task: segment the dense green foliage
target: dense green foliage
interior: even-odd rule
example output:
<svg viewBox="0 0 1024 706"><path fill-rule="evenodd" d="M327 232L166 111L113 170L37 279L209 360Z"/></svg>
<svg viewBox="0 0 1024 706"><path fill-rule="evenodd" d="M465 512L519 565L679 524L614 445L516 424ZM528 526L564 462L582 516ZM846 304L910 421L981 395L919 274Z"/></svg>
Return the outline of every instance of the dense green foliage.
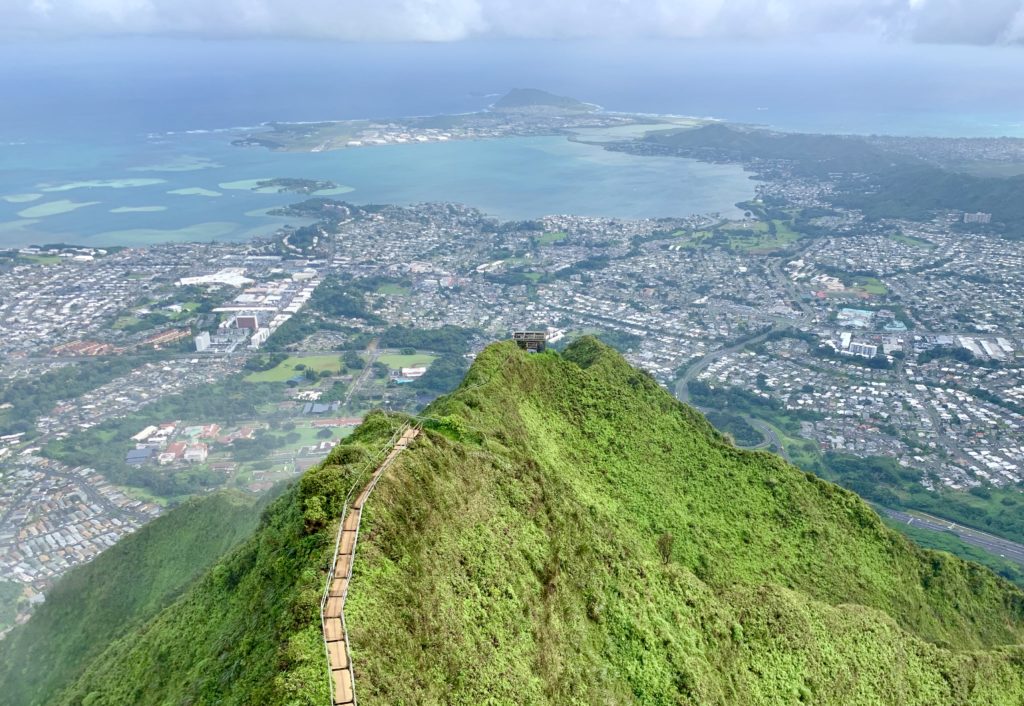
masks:
<svg viewBox="0 0 1024 706"><path fill-rule="evenodd" d="M1014 703L1022 693L1020 668L999 653L950 652L940 644L970 650L1021 641L1022 595L992 574L949 557L923 552L889 529L854 495L788 466L772 455L733 449L703 421L602 345L586 338L558 355L525 356L504 346L492 348L479 357L461 391L427 409L445 421L446 436L431 435L402 460L402 472L385 477L363 519L372 538L364 539L347 610L361 699L373 703L506 703L499 695L517 693L517 703Z"/></svg>
<svg viewBox="0 0 1024 706"><path fill-rule="evenodd" d="M889 457L857 457L844 454L830 453L809 469L852 490L865 498L891 508L914 509L934 514L970 527L990 532L1013 541L1024 543L1024 500L1016 489L978 489L977 494L951 490L931 491L922 486L919 471L901 466Z"/></svg>
<svg viewBox="0 0 1024 706"><path fill-rule="evenodd" d="M9 383L0 393L0 405L9 404L13 407L0 413L0 435L21 432L28 432L33 429L36 418L49 412L57 401L73 399L127 373L139 363L122 357L108 359L85 360L44 373L38 376Z"/></svg>
<svg viewBox="0 0 1024 706"><path fill-rule="evenodd" d="M42 450L43 455L73 466L87 465L96 469L112 482L145 488L160 496L170 498L195 493L222 483L222 476L211 470L200 467L166 469L150 466L136 467L125 464L125 455L134 445L131 437L147 425L173 421L183 421L228 424L257 417L257 407L274 393L273 383L254 385L244 384L235 376L219 384L203 386L187 393L170 396L146 406L130 417L112 420L49 443Z"/></svg>
<svg viewBox="0 0 1024 706"><path fill-rule="evenodd" d="M528 355L507 342L480 354L458 391L426 408L425 432L383 477L366 509L346 612L360 699L363 704L934 704L1020 704L1024 693L1024 633L1024 593L981 567L917 547L889 528L856 496L766 453L738 450L701 417L597 340L585 337L564 351ZM271 508L255 535L147 626L112 644L55 704L323 704L328 694L317 604L344 495L372 466L370 459L399 421L377 413Z"/></svg>
<svg viewBox="0 0 1024 706"><path fill-rule="evenodd" d="M425 374L413 382L410 386L429 399L449 392L457 387L466 371L468 366L465 356L469 349L470 340L480 332L475 330L452 325L446 325L435 329L421 329L399 326L390 327L380 336L380 346L390 348L406 348L414 350L428 350L437 353L441 356L432 363Z"/></svg>
<svg viewBox="0 0 1024 706"><path fill-rule="evenodd" d="M380 335L379 345L384 348L408 348L431 351L442 354L465 354L469 349L469 342L478 331L453 325L445 325L434 329L423 329L399 326L390 327Z"/></svg>
<svg viewBox="0 0 1024 706"><path fill-rule="evenodd" d="M543 90L528 88L517 88L510 91L493 104L493 108L500 110L508 110L528 108L544 107L563 110L571 112L594 110L594 106L572 98L553 94Z"/></svg>
<svg viewBox="0 0 1024 706"><path fill-rule="evenodd" d="M0 702L13 705L48 704L53 696L81 673L85 666L111 642L164 608L218 559L255 529L259 512L252 499L220 492L205 499L190 501L124 539L92 561L67 573L54 587L26 625L16 628L0 645Z"/></svg>
<svg viewBox="0 0 1024 706"><path fill-rule="evenodd" d="M329 316L361 319L369 323L379 323L381 319L367 310L363 294L371 285L357 281L342 283L339 279L332 277L324 280L314 291L309 301L310 308Z"/></svg>
<svg viewBox="0 0 1024 706"><path fill-rule="evenodd" d="M4 581L0 581L0 630L13 625L23 593L22 586L16 582Z"/></svg>
<svg viewBox="0 0 1024 706"><path fill-rule="evenodd" d="M754 162L762 160L785 160L797 175L819 178L830 178L836 182L832 200L836 206L861 209L868 218L898 218L925 219L940 210L982 211L992 213L994 220L1004 224L1008 235L1024 238L1024 199L1019 198L1024 182L1024 176L1006 178L984 177L949 171L909 156L885 150L858 136L800 134L738 129L719 124L715 124L692 130L651 132L644 140L686 155L711 160ZM865 188L864 175L870 178L872 188Z"/></svg>
<svg viewBox="0 0 1024 706"><path fill-rule="evenodd" d="M1024 588L1024 569L1017 563L997 556L976 546L965 542L952 532L937 532L908 525L904 522L883 517L883 521L889 526L908 536L916 543L925 548L948 552L956 556L968 559L984 566L1020 587Z"/></svg>
<svg viewBox="0 0 1024 706"><path fill-rule="evenodd" d="M432 363L425 374L411 383L411 387L431 398L451 392L459 385L468 367L468 361L461 355L446 353Z"/></svg>
<svg viewBox="0 0 1024 706"><path fill-rule="evenodd" d="M763 437L742 415L725 412L718 410L712 410L706 413L707 420L717 429L731 436L734 442L741 446L755 446L763 441Z"/></svg>
<svg viewBox="0 0 1024 706"><path fill-rule="evenodd" d="M97 706L160 704L304 704L322 706L329 700L319 614L319 601L334 542L334 531L348 490L367 468L373 453L387 441L398 421L374 414L318 467L310 471L264 511L258 531L232 553L222 559L192 588L143 627L111 643L74 684L52 703Z"/></svg>

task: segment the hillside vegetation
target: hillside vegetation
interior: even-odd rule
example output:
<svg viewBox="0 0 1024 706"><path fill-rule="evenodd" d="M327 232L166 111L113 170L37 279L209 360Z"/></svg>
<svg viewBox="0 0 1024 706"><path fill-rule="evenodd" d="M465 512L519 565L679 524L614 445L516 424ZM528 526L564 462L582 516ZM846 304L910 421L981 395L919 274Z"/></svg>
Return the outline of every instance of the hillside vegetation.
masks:
<svg viewBox="0 0 1024 706"><path fill-rule="evenodd" d="M696 129L651 132L644 140L692 157L714 161L720 160L753 163L763 160L785 160L796 175L836 181L831 201L836 205L861 210L870 219L891 218L925 219L943 210L983 211L991 213L1007 237L1024 238L1024 201L1019 196L1024 185L1024 176L985 177L947 170L907 155L885 149L857 136L778 133L765 130L740 129L720 124L713 124ZM864 175L870 179L871 187L865 188Z"/></svg>
<svg viewBox="0 0 1024 706"><path fill-rule="evenodd" d="M127 537L89 563L72 570L57 583L26 625L16 628L0 645L0 704L48 704L56 692L76 677L111 641L159 612L224 554L253 532L258 523L258 511L252 498L228 493L219 493L202 499L192 500Z"/></svg>
<svg viewBox="0 0 1024 706"><path fill-rule="evenodd" d="M506 342L481 353L459 390L428 407L425 434L390 467L365 509L346 612L361 704L956 704L1021 704L1024 694L1024 593L979 566L918 548L890 529L856 496L765 453L737 450L699 416L595 339L585 337L562 353L525 354ZM401 421L378 413L268 509L257 533L154 619L108 647L55 704L325 704L328 694L317 607L344 494L365 475L372 456Z"/></svg>
<svg viewBox="0 0 1024 706"><path fill-rule="evenodd" d="M510 91L493 104L491 109L495 111L517 112L544 109L552 111L573 112L589 112L595 110L596 106L568 97L553 94L543 90L528 88L517 88Z"/></svg>

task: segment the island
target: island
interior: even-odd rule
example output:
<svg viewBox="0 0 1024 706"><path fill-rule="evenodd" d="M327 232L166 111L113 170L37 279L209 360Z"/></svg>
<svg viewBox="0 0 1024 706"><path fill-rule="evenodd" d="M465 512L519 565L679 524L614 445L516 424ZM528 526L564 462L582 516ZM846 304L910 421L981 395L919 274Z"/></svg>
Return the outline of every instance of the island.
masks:
<svg viewBox="0 0 1024 706"><path fill-rule="evenodd" d="M350 120L314 123L269 123L232 141L233 146L263 148L275 151L318 152L396 144L442 142L457 140L566 134L573 135L577 130L619 128L628 126L681 127L708 124L706 120L662 116L656 117L602 111L600 106L533 88L518 88L510 91L484 110L464 114L366 120Z"/></svg>

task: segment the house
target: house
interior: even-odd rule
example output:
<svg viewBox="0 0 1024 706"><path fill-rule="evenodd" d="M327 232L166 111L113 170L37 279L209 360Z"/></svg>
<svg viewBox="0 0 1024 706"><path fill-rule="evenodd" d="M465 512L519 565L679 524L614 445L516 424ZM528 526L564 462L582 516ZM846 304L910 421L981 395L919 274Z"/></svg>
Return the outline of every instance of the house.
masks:
<svg viewBox="0 0 1024 706"><path fill-rule="evenodd" d="M158 455L157 460L160 465L166 465L180 460L183 456L187 447L184 442L175 442L168 445L166 449Z"/></svg>
<svg viewBox="0 0 1024 706"><path fill-rule="evenodd" d="M136 448L128 451L125 458L125 463L129 465L136 466L143 465L151 460L154 454L154 450L151 448Z"/></svg>
<svg viewBox="0 0 1024 706"><path fill-rule="evenodd" d="M205 462L208 455L208 446L204 443L190 444L184 454L184 459L187 463L196 464Z"/></svg>

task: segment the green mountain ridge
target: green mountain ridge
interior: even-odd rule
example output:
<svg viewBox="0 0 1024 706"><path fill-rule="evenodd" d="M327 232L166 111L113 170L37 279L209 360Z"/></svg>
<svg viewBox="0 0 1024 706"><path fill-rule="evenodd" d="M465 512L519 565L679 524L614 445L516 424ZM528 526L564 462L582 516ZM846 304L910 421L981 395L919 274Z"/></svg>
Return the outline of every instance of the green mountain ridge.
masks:
<svg viewBox="0 0 1024 706"><path fill-rule="evenodd" d="M1024 182L1024 176L1002 177L985 177L947 170L908 155L883 149L858 136L775 132L720 124L713 124L694 129L654 131L642 140L698 159L752 163L762 160L784 160L796 174L817 179L829 178L836 182L830 199L834 205L861 210L869 219L896 218L924 220L939 212L951 210L990 212L1006 237L1024 238L1024 201L1020 197ZM864 176L870 178L871 186L865 187Z"/></svg>
<svg viewBox="0 0 1024 706"><path fill-rule="evenodd" d="M426 408L423 434L388 469L365 507L346 614L361 704L1021 704L1024 692L1024 593L981 567L917 547L889 528L855 495L794 468L772 454L736 449L701 417L597 340L584 338L559 353L525 354L510 343L495 344L480 354L459 389ZM327 704L328 688L318 609L344 497L404 417L376 413L265 511L259 530L153 618L108 645L52 704Z"/></svg>
<svg viewBox="0 0 1024 706"><path fill-rule="evenodd" d="M573 98L554 94L539 89L527 88L516 88L511 90L492 105L491 110L500 112L543 111L556 112L560 111L569 112L591 112L597 109L595 105L583 102Z"/></svg>
<svg viewBox="0 0 1024 706"><path fill-rule="evenodd" d="M151 618L181 593L220 557L253 532L259 523L258 506L250 496L225 492L187 502L125 538L92 561L66 574L54 587L26 625L16 628L0 645L0 704L43 704L78 675L114 639Z"/></svg>

